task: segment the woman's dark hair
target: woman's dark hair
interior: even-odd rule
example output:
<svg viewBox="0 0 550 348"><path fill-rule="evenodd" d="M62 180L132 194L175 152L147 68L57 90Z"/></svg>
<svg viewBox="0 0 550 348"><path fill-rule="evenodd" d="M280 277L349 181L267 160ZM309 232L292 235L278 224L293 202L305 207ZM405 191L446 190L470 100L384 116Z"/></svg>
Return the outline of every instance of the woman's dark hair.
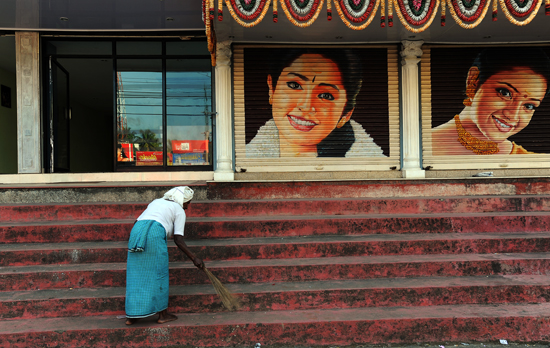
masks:
<svg viewBox="0 0 550 348"><path fill-rule="evenodd" d="M494 47L492 48L487 48L480 52L474 61L472 65L479 68L478 87L482 85L488 78L498 73L520 67L525 67L530 68L534 72L544 77L547 83L546 96L550 92L550 59L545 52L538 48L530 47L517 47L513 48L505 47Z"/></svg>
<svg viewBox="0 0 550 348"><path fill-rule="evenodd" d="M345 105L341 116L345 115L355 107L357 96L362 88L362 78L363 74L361 60L351 49L309 48L303 49L291 49L282 56L274 55L270 66L269 73L272 79L272 87L274 91L283 68L284 69L291 65L296 59L305 54L318 54L334 62L341 74L343 85L346 91L347 101ZM336 128L324 139L317 146L317 153L318 157L345 157L346 152L348 151L355 141L353 129L349 121L345 125L340 128Z"/></svg>

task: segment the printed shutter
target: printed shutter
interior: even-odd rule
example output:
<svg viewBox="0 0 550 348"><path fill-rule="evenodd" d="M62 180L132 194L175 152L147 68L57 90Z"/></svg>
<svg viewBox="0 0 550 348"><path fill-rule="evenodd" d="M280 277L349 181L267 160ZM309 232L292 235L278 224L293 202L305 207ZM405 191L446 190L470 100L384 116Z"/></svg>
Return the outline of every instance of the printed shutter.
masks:
<svg viewBox="0 0 550 348"><path fill-rule="evenodd" d="M241 45L235 47L233 52L235 137L236 166L250 172L327 171L359 171L400 170L399 113L398 54L396 46L359 47L309 46L305 47L287 46L263 46ZM362 82L352 113L349 106L347 113L337 101L354 85L353 75L358 76ZM344 55L347 49L358 58L361 64L336 64L326 58L332 55ZM278 65L289 67L273 87L274 80L272 76L271 105L268 75L278 76L281 69ZM351 120L341 128L336 126L344 115L351 115ZM314 153L305 153L304 148L318 150ZM288 152L288 148L301 150Z"/></svg>
<svg viewBox="0 0 550 348"><path fill-rule="evenodd" d="M546 80L550 74L550 60L546 58L550 52L549 46L425 46L421 66L422 112L423 166L433 169L454 170L465 169L550 168L550 143L548 136L550 128L550 101L546 96ZM478 56L482 64L478 76L475 69L469 70ZM464 104L465 99L473 101L471 107Z"/></svg>

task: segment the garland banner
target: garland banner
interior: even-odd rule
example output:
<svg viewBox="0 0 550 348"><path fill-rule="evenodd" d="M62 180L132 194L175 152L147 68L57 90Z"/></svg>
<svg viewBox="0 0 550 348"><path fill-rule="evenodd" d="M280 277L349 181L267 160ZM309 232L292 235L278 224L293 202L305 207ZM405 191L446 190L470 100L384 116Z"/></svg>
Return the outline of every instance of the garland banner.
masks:
<svg viewBox="0 0 550 348"><path fill-rule="evenodd" d="M450 13L457 24L466 29L472 29L479 25L485 16L490 6L490 0L442 0L443 2L447 1Z"/></svg>
<svg viewBox="0 0 550 348"><path fill-rule="evenodd" d="M263 20L270 6L271 0L225 0L227 6L232 17L243 27L253 27ZM218 19L221 21L223 17L223 8L222 1L219 0L218 9Z"/></svg>
<svg viewBox="0 0 550 348"><path fill-rule="evenodd" d="M299 27L307 27L311 25L317 18L321 12L324 0L280 0L282 8L290 22Z"/></svg>
<svg viewBox="0 0 550 348"><path fill-rule="evenodd" d="M537 13L542 3L542 0L499 0L501 8L508 20L514 24L519 26L523 26L529 24L533 20Z"/></svg>
<svg viewBox="0 0 550 348"><path fill-rule="evenodd" d="M372 21L380 4L386 0L334 0L335 6L340 17L349 29L361 30L367 27ZM382 16L384 16L384 10L382 10Z"/></svg>
<svg viewBox="0 0 550 348"><path fill-rule="evenodd" d="M499 3L504 14L514 25L523 26L530 23L536 15L544 1L546 2L546 14L550 16L550 0L223 0L218 0L218 20L222 21L224 2L234 20L244 27L253 27L262 21L271 5L273 9L273 22L278 23L278 6L281 6L287 18L293 25L304 28L313 24L321 12L326 1L327 20L332 20L332 6L335 6L340 18L348 28L355 30L363 30L371 23L380 6L380 19L382 28L386 26L386 6L388 10L388 26L393 28L393 15L394 9L402 24L410 31L416 33L426 30L432 23L441 5L441 25L445 26L445 12L448 7L452 17L462 28L469 29L477 27L485 17L490 6L493 1L492 17L493 21L497 21L497 12ZM204 0L206 17L214 18L214 0Z"/></svg>
<svg viewBox="0 0 550 348"><path fill-rule="evenodd" d="M422 32L430 26L436 15L440 0L388 0L392 1L398 16L402 24L410 31L416 33Z"/></svg>

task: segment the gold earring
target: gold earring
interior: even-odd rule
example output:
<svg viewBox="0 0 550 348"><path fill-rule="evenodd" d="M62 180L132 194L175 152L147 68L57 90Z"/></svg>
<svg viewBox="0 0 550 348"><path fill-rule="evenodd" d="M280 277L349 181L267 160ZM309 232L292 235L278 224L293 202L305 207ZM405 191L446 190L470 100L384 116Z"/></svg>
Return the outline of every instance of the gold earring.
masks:
<svg viewBox="0 0 550 348"><path fill-rule="evenodd" d="M343 127L348 120L347 121L346 117L342 117L339 122L338 122L336 127L339 128Z"/></svg>
<svg viewBox="0 0 550 348"><path fill-rule="evenodd" d="M470 76L468 84L466 90L466 94L467 98L464 99L463 104L466 106L470 106L472 105L472 101L475 96L477 88L479 72L477 69L476 71L472 72L472 75Z"/></svg>
<svg viewBox="0 0 550 348"><path fill-rule="evenodd" d="M466 96L468 96L464 99L463 104L466 106L470 106L472 105L472 101L475 96L476 91L477 87L477 82L474 82L469 84L466 91Z"/></svg>
<svg viewBox="0 0 550 348"><path fill-rule="evenodd" d="M272 96L270 96L269 99L269 104L272 104Z"/></svg>

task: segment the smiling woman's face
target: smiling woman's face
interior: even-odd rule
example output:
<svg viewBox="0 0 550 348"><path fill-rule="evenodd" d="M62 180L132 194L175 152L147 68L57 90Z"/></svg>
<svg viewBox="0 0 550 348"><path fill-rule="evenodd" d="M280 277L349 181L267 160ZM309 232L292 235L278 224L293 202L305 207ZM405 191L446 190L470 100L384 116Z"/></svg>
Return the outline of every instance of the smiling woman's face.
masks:
<svg viewBox="0 0 550 348"><path fill-rule="evenodd" d="M473 117L479 129L487 139L496 142L501 142L524 129L529 123L536 109L544 98L547 86L547 82L544 77L534 72L529 68L518 67L507 71L500 72L489 77L477 91L472 101Z"/></svg>
<svg viewBox="0 0 550 348"><path fill-rule="evenodd" d="M341 73L334 62L318 54L304 54L299 57L289 66L282 70L276 85L273 89L271 76L268 76L269 93L273 116L282 141L296 145L307 146L316 145L329 135L336 127L342 117L342 113L347 101L346 91L343 85ZM342 121L347 121L354 110L350 110Z"/></svg>

